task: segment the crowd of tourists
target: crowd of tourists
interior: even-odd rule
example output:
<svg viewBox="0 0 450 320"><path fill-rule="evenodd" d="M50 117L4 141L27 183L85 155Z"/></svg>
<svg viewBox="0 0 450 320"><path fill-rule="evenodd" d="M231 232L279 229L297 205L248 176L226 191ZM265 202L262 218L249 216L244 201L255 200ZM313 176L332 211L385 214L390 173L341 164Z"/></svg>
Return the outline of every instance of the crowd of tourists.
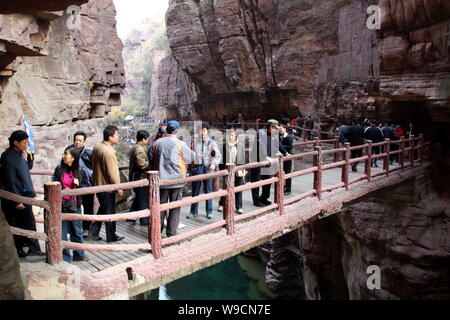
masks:
<svg viewBox="0 0 450 320"><path fill-rule="evenodd" d="M386 138L392 141L398 141L403 137L407 138L414 137L418 137L420 133L412 121L409 125L409 127L405 132L400 125L396 124L392 121L378 121L374 119L370 120L366 118L362 121L356 117L349 123L338 123L335 132L338 136L341 144L350 143L351 147L363 145L367 139L374 143L384 142ZM361 149L351 150L351 158L358 158L363 156L363 150ZM381 146L374 146L371 152L376 155L382 153L383 151ZM389 156L391 165L399 161L399 154ZM391 151L397 151L400 147L398 143L391 143ZM352 163L352 171L357 173L358 162ZM378 167L378 158L372 159L372 167Z"/></svg>
<svg viewBox="0 0 450 320"><path fill-rule="evenodd" d="M226 142L216 141L209 136L209 124L203 123L195 138L188 142L179 139L180 123L174 120L163 122L155 137L151 137L149 132L140 129L136 134L136 142L129 153L129 181L135 181L147 178L147 171L158 171L161 180L175 180L191 176L206 174L224 168L227 163L241 164L245 162L245 141L232 129L227 130ZM55 168L52 180L60 182L63 189L69 189L116 184L120 183L119 168L114 145L119 143L119 132L116 126L110 125L103 130L103 141L95 145L93 149L86 147L87 133L79 131L73 135L73 144L65 148L60 164ZM274 159L279 155L288 155L292 153L295 136L301 134L301 124L313 128L314 124L310 116L300 122L296 119L268 120L262 129L257 130L254 142L251 148L249 162L269 161L270 165L260 168L251 169L250 174L245 170L236 170L235 175L235 186L243 185L247 176L254 182L271 178L278 172L278 164ZM36 196L30 173L33 163L28 151L28 136L26 132L19 130L12 133L9 139L9 147L0 157L2 189L23 197L32 198ZM360 122L355 118L351 124L338 125L335 131L343 145L348 141L352 147L363 144L365 139L371 140L375 143L387 138L394 140L398 139L403 135L418 135L417 130L412 124L407 134L387 121L381 125L373 120ZM71 196L63 197L61 201L62 213L85 214L94 214L94 201L96 196L99 202L98 215L116 214L116 196L123 197L123 190L112 192L100 192L95 195ZM62 221L62 239L82 244L84 238L101 241L100 232L103 222L77 221ZM31 205L2 199L2 209L10 226L36 231L36 224ZM40 248L38 241L21 236L15 235L14 240L18 255L22 257L33 255L45 255ZM176 236L180 220L180 207L161 212L161 233L166 225L166 236ZM164 203L182 200L185 183L160 186L160 202ZM259 207L270 206L271 184L251 189L253 205ZM149 186L133 189L135 196L129 212L148 209ZM206 194L213 192L213 178L192 182L192 197L199 195L201 190ZM83 250L72 250L64 249L62 254L65 262L84 261L90 259ZM105 222L106 241L110 243L123 240L125 236L116 234L116 222ZM235 194L235 212L243 215L242 192ZM196 203L191 205L187 218L191 219L199 216L199 205ZM213 200L206 200L205 217L211 220L213 213ZM292 169L292 161L284 161L284 173L290 173ZM285 182L285 195L291 194L291 178ZM139 218L139 225L144 226L149 224L149 218ZM220 198L217 211L223 211L225 198ZM352 157L361 157L361 150L353 150ZM357 171L357 163L352 165L353 171ZM374 153L379 153L380 149L374 148ZM136 220L128 220L132 224L136 224ZM372 165L377 166L376 159Z"/></svg>

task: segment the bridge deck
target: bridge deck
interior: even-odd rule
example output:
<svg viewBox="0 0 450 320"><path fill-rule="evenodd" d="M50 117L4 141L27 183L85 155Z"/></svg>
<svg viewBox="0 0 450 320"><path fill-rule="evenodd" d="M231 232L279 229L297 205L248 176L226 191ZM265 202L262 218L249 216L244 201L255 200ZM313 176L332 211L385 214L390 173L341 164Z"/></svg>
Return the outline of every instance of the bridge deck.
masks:
<svg viewBox="0 0 450 320"><path fill-rule="evenodd" d="M103 252L99 251L95 252L87 252L90 258L90 261L76 262L72 262L77 266L85 270L95 272L100 271L112 266L149 254L141 251L130 252ZM182 207L181 212L181 219L178 232L180 234L196 229L207 224L222 220L222 213L217 211L218 205L218 199L213 199L213 218L210 220L206 219L205 212L205 202L199 203L199 216L195 218L186 219L190 207ZM130 244L143 243L147 242L147 227L139 226L139 224L133 226L127 222L117 222L117 234L125 236L123 241L118 242L118 244ZM309 174L292 179L292 195L286 197L287 199L312 189L313 181L313 174ZM323 188L334 185L341 182L341 168L330 169L325 171L323 177ZM256 209L252 204L251 190L243 192L243 207L244 213L252 211ZM357 178L362 175L363 165L360 164L359 171L355 173L350 171L350 180ZM106 242L85 239L85 243L100 244ZM105 230L103 225L100 235L103 239L106 239ZM372 172L375 173L382 170L380 162L380 168L372 168ZM271 193L271 201L273 201L274 189L272 184ZM297 162L296 166L311 166ZM165 228L163 234L163 239L165 236Z"/></svg>

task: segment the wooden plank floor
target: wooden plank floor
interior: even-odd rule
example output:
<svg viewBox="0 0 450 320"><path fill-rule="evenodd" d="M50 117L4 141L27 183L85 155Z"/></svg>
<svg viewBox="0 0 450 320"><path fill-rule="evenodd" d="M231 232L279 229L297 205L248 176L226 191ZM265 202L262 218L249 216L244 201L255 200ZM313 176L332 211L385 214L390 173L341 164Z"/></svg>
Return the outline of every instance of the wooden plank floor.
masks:
<svg viewBox="0 0 450 320"><path fill-rule="evenodd" d="M73 263L83 269L94 272L149 254L141 251L129 252L93 252L86 252L91 259L87 261ZM216 222L222 219L222 213L217 211L218 207L218 199L213 199L213 218L209 220L206 218L204 202L199 204L199 216L194 218L187 219L190 207L183 207L181 210L181 216L178 234L182 234L210 223ZM138 224L132 225L127 222L119 222L116 224L117 234L126 238L116 244L130 244L143 243L147 242L147 227ZM313 174L309 174L300 177L294 178L292 182L292 194L286 198L289 198L312 189L313 181ZM341 168L330 169L325 171L323 177L323 188L339 183L341 180ZM256 209L253 205L250 190L244 192L243 197L243 207L244 213L252 211ZM104 239L101 241L89 240L85 240L86 243L100 244L104 244L106 238L104 225L99 235ZM350 171L350 180L354 179L362 175L363 165L359 164L359 172L355 173ZM298 167L308 167L311 165L307 163L302 164L296 163L296 170L301 169ZM373 173L381 171L381 163L379 168L372 168ZM274 189L272 185L271 192L271 201L273 201ZM163 239L165 236L165 228L163 234Z"/></svg>

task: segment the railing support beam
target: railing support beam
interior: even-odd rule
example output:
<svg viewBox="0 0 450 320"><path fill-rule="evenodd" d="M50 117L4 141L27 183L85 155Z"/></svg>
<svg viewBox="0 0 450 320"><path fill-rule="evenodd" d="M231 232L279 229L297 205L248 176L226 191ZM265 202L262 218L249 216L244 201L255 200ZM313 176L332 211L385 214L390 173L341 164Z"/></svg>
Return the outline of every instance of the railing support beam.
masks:
<svg viewBox="0 0 450 320"><path fill-rule="evenodd" d="M44 184L44 199L50 203L50 210L45 210L44 217L44 228L48 238L46 243L47 263L53 265L62 263L62 228L61 205L62 201L61 192L61 184L58 182L48 182Z"/></svg>
<svg viewBox="0 0 450 320"><path fill-rule="evenodd" d="M225 196L224 209L224 217L226 224L227 235L234 235L234 200L235 196L234 192L235 178L235 164L231 163L226 164L226 169L228 170L228 174L225 178L225 183L224 188L227 192L227 195Z"/></svg>
<svg viewBox="0 0 450 320"><path fill-rule="evenodd" d="M342 182L344 182L345 188L347 191L349 188L349 180L350 154L350 143L346 142L345 145L346 151L344 152L344 156L345 164L342 168Z"/></svg>
<svg viewBox="0 0 450 320"><path fill-rule="evenodd" d="M322 176L323 170L322 168L323 162L322 147L318 146L315 148L317 152L317 156L313 156L313 166L317 167L318 169L314 174L314 189L316 190L316 194L319 201L321 200L322 182Z"/></svg>
<svg viewBox="0 0 450 320"><path fill-rule="evenodd" d="M278 171L276 175L278 179L278 181L275 185L275 200L277 203L280 214L281 215L285 214L284 213L284 193L285 179L283 155L279 155L278 158L279 166Z"/></svg>
<svg viewBox="0 0 450 320"><path fill-rule="evenodd" d="M389 138L386 138L385 140L384 151L382 152L386 153L383 163L383 169L384 171L385 169L387 177L389 175L390 157L390 148L391 142Z"/></svg>
<svg viewBox="0 0 450 320"><path fill-rule="evenodd" d="M367 140L366 142L368 146L367 149L367 159L365 162L365 175L366 175L369 182L371 182L372 179L371 174L372 163L373 145L372 147L373 142L371 140Z"/></svg>
<svg viewBox="0 0 450 320"><path fill-rule="evenodd" d="M150 216L148 228L148 238L153 256L157 259L161 258L162 254L161 235L161 223L160 200L160 180L158 171L148 171L149 188L148 207L150 212Z"/></svg>

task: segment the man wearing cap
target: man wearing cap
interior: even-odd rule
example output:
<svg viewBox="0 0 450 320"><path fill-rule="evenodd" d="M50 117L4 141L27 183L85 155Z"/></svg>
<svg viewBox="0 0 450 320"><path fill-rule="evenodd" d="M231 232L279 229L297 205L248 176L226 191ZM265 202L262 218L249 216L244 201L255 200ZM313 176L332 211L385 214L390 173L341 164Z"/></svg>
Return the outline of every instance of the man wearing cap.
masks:
<svg viewBox="0 0 450 320"><path fill-rule="evenodd" d="M167 123L166 132L166 136L157 140L153 145L149 157L152 170L157 170L161 180L170 180L186 178L186 163L189 164L193 162L195 158L195 153L187 146L185 142L181 141L177 138L177 133L181 125L176 120L172 120ZM176 236L180 218L180 207L161 212L161 232L163 229L165 220L167 215L167 220L166 235L169 237ZM182 190L186 184L180 184L160 187L160 200L161 204L169 202L177 201L182 199Z"/></svg>
<svg viewBox="0 0 450 320"><path fill-rule="evenodd" d="M28 136L25 131L19 130L12 133L9 140L10 147L2 154L0 159L2 188L7 191L23 197L32 198L36 196L28 166L26 159L26 154L28 147ZM1 206L9 225L15 227L27 230L36 231L36 225L34 216L31 205L13 201L2 199ZM14 235L14 241L19 257L35 255L41 256L45 254L41 251L39 243L36 239L29 239L25 237ZM29 249L27 253L23 250L26 245Z"/></svg>
<svg viewBox="0 0 450 320"><path fill-rule="evenodd" d="M258 130L254 140L253 146L250 155L250 162L259 162L269 160L273 160L274 157L279 154L279 135L278 131L280 127L278 121L270 118L267 123L266 128ZM263 185L261 196L259 193L259 187L252 189L252 197L254 205L260 207L270 205L272 202L268 200L270 193L271 184ZM278 166L274 164L267 167L251 169L251 182L255 182L272 178L276 171Z"/></svg>

